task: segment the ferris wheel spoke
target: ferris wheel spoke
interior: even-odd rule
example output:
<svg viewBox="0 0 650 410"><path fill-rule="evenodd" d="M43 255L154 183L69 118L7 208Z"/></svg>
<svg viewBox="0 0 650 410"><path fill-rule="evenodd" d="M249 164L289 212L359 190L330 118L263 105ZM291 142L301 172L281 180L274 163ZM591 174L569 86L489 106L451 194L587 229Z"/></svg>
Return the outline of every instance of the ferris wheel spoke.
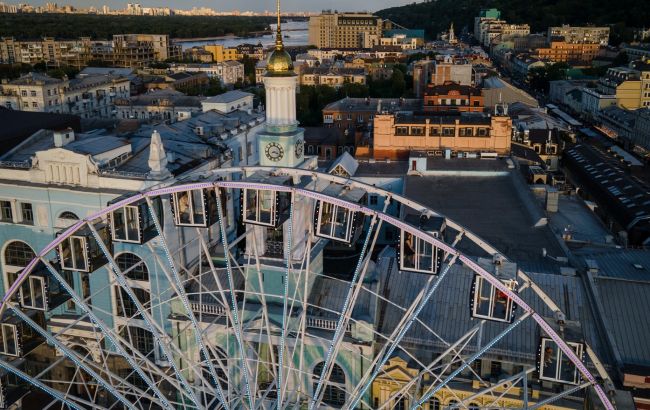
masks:
<svg viewBox="0 0 650 410"><path fill-rule="evenodd" d="M323 382L329 378L339 350L341 341L350 319L351 315L364 280L368 265L381 228L381 222L375 227L377 220L376 216L373 216L370 222L358 261L351 281L348 288L347 296L339 316L333 338L329 345L325 359L324 365L312 399L309 408L312 410L318 407L322 399L322 392ZM388 208L388 202L387 200L384 209Z"/></svg>
<svg viewBox="0 0 650 410"><path fill-rule="evenodd" d="M535 371L535 367L530 367L517 374L490 385L486 388L481 390L470 396L458 402L462 405L466 405L472 401L480 397L483 397L498 390L500 394L494 398L491 402L485 403L486 408L487 407L497 406L499 400L509 393L521 382L527 379L528 375ZM528 408L528 406L524 404L524 408Z"/></svg>
<svg viewBox="0 0 650 410"><path fill-rule="evenodd" d="M69 349L44 329L22 312L10 303L9 307L13 312L33 329L46 339L48 342L52 344L79 367L91 376L108 391L128 408L134 410L135 409L124 396L119 393L114 387L85 363L83 359Z"/></svg>
<svg viewBox="0 0 650 410"><path fill-rule="evenodd" d="M229 289L230 291L232 322L235 332L237 343L241 357L241 371L244 375L245 389L245 393L248 403L249 409L254 409L255 398L252 394L250 380L250 370L248 364L247 357L242 334L242 325L239 318L236 291L231 264L230 254L226 229L223 217L223 211L221 201L217 199L216 203L219 229L223 248L224 248ZM219 197L220 188L214 187L218 199Z"/></svg>
<svg viewBox="0 0 650 410"><path fill-rule="evenodd" d="M288 307L289 285L290 274L293 261L292 255L293 251L292 247L294 214L296 194L294 191L291 196L291 200L289 214L289 218L287 224L288 231L286 236L287 242L285 252L285 260L286 268L283 283L283 305L282 324L280 344L278 351L279 361L277 380L277 387L278 392L277 403L277 408L281 410L285 392L283 382L286 336L288 324L287 311Z"/></svg>
<svg viewBox="0 0 650 410"><path fill-rule="evenodd" d="M171 274L164 264L160 261L160 266L183 305L192 326L191 329L200 352L206 360L206 362L210 375L215 382L218 398L226 410L229 409L228 405L220 385L219 379L204 343L203 333L197 321L186 293L168 243L166 239L158 216L152 203L151 198L147 197L146 200L149 212L164 251L166 253ZM159 259L157 252L153 252L157 259Z"/></svg>
<svg viewBox="0 0 650 410"><path fill-rule="evenodd" d="M76 410L84 410L84 407L79 406L82 404L86 407L93 408L101 408L92 403L78 399L71 401L69 397L57 390L48 386L41 381L30 376L1 359L0 360L0 367L19 378L29 383L48 394L58 401ZM81 404L77 404L78 401Z"/></svg>
<svg viewBox="0 0 650 410"><path fill-rule="evenodd" d="M535 410L568 396L581 390L585 389L595 384L589 381L587 381L580 384L555 395L532 405L528 407L528 410Z"/></svg>
<svg viewBox="0 0 650 410"><path fill-rule="evenodd" d="M443 369L443 373L451 364L453 357L457 357L476 335L479 331L482 324L478 324L462 336L448 348L422 369L417 376L408 382L398 391L387 400L377 410L382 410L392 403L396 402L400 395L412 388L414 384L418 382L425 374L430 374L435 380L442 380L439 374L434 373L434 369L449 355L453 355L449 364L439 366Z"/></svg>
<svg viewBox="0 0 650 410"><path fill-rule="evenodd" d="M440 384L432 386L421 398L415 405L411 407L411 410L415 410L424 403L428 401L433 395L444 387L473 362L484 354L505 336L512 331L526 319L532 315L528 311L510 324L500 333L484 346L480 349L465 363L449 374Z"/></svg>
<svg viewBox="0 0 650 410"><path fill-rule="evenodd" d="M193 390L186 379L177 367L173 354L168 350L167 346L174 343L169 336L156 325L148 309L144 307L139 299L128 284L123 273L92 223L86 224L94 236L102 252L108 261L110 268L109 270L115 275L117 282L120 287L127 295L136 308L138 313L155 339L159 347L162 351L173 370L177 378L184 388L190 399L197 406L199 406L199 402L195 395ZM121 292L119 292L121 298Z"/></svg>
<svg viewBox="0 0 650 410"><path fill-rule="evenodd" d="M345 408L355 408L361 398L370 387L373 381L381 371L384 365L389 359L412 325L416 321L419 314L426 305L455 263L460 254L450 254L451 258L447 263L445 267L438 277L431 276L428 280L426 285L420 292L394 330L389 343L385 344L366 373L363 377L361 383L357 385L351 396L352 399Z"/></svg>
<svg viewBox="0 0 650 410"><path fill-rule="evenodd" d="M127 352L113 334L110 328L94 313L92 309L85 301L80 298L74 290L51 264L45 259L41 257L42 262L57 281L65 288L66 292L70 295L77 306L86 313L93 323L100 328L104 335L118 351L118 352L133 368L159 399L163 407L170 409L172 408L171 404L162 392L157 388L155 383L147 376L143 370ZM138 351L131 345L131 352Z"/></svg>

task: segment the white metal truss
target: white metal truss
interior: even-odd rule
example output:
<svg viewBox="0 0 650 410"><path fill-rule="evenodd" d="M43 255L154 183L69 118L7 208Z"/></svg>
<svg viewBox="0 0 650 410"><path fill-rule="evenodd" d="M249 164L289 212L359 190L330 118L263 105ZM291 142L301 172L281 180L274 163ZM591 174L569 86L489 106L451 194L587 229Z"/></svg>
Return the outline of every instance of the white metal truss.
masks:
<svg viewBox="0 0 650 410"><path fill-rule="evenodd" d="M0 313L34 332L15 332L17 338L40 337L44 342L13 361L0 357L0 370L48 394L55 404L77 409L121 406L131 409L149 408L216 409L318 408L337 407L348 409L375 407L368 393L379 378L393 380L385 365L400 352L416 367L415 374L376 408L385 409L406 398L412 410L422 407L441 390L456 394L449 385L464 374L481 386L463 399L456 395L456 408L467 408L472 401L482 396L496 404L516 383L524 386L524 408L534 409L563 399L584 397L586 389L593 389L607 410L615 409L606 394L608 375L592 349L586 346L590 365L605 382L601 384L553 327L521 297L520 289L511 290L474 260L455 249L462 237L491 255L504 255L454 221L445 218L445 224L458 234L451 243L406 223L400 216L388 214L389 205L396 204L432 217L441 215L409 199L357 181L308 170L247 167L216 170L201 174L201 182L167 187L138 194L111 205L66 229L25 267L3 298ZM527 380L534 376L534 366L496 382L485 381L470 365L487 354L526 319L534 321L540 333L552 340L580 374L582 381L558 393L552 392L536 403L528 403ZM420 315L445 287L453 269L462 269L477 275L506 295L523 311L512 322L474 350L470 340L481 337L484 328L493 325L483 319L464 331L463 336L448 340ZM382 228L393 228L426 242L444 253L440 271L421 282L408 303L400 304L365 280L376 267L378 237ZM111 244L104 243L95 226L115 210L144 199L157 233L156 244L132 244L154 261L149 280L169 286L146 303L140 300L127 276L130 270L120 270ZM289 193L291 201L284 227L283 258L270 258L259 250L259 229L244 225L237 233L227 226L226 213L234 212L232 203L225 210L221 200L247 189ZM316 202L331 204L366 217L362 239L349 249L356 257L348 279L332 278L321 272L323 250L333 245L332 239L318 238L310 222L304 230L300 221L312 219ZM109 281L103 287L91 288L91 294L70 282L51 260L60 243L87 228L99 247ZM36 313L12 301L40 262L69 296L80 313L61 329L54 330L48 324L60 310ZM216 194L216 234L209 228L168 227L163 221L172 221L169 208L162 217L156 213L152 199L190 190L210 190ZM402 313L395 324L381 331L354 315L363 300L370 300ZM381 211L322 192L331 183L381 196L386 201ZM438 349L433 358L421 359L406 335L415 327L427 333ZM114 302L124 311L131 305L136 311L114 324L105 301L110 289L116 290ZM524 283L553 313L561 309L524 272L518 272ZM325 305L326 296L309 292L314 283L328 284L342 292L335 305ZM264 279L267 269L282 270L280 292L273 295ZM302 183L295 185L280 185L246 177L255 174L270 177L284 175ZM353 376L340 365L352 356L361 361L363 369ZM72 335L99 350L82 354L74 346ZM43 356L56 351L60 355L43 364ZM367 335L368 340L356 340L351 329ZM154 317L154 311L172 311L170 317ZM167 236L170 229L179 234L179 243ZM94 383L76 383L77 377L90 377ZM227 180L234 172L245 176L239 181ZM120 334L121 325L133 327L124 336ZM140 351L153 344L156 354ZM244 256L237 248L245 245L248 250ZM310 205L298 209L298 200ZM403 272L401 277L408 281L411 274Z"/></svg>

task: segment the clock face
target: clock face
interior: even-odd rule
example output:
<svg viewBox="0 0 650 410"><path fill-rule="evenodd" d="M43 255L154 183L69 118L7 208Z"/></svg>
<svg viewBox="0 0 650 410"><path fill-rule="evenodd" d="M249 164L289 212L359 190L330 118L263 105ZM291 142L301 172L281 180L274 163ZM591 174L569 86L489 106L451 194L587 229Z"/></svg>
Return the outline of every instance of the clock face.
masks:
<svg viewBox="0 0 650 410"><path fill-rule="evenodd" d="M270 161L274 161L275 162L279 161L283 158L284 154L284 151L282 147L278 144L274 142L267 144L265 151L266 156Z"/></svg>
<svg viewBox="0 0 650 410"><path fill-rule="evenodd" d="M304 141L302 140L298 140L295 144L295 154L296 158L300 158L303 156L304 150Z"/></svg>

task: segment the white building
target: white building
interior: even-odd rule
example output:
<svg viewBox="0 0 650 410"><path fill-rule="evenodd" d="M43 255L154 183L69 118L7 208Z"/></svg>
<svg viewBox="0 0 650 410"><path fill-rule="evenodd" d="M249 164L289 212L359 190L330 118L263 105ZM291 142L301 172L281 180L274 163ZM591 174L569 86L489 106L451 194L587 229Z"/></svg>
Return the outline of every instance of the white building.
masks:
<svg viewBox="0 0 650 410"><path fill-rule="evenodd" d="M253 109L253 103L254 95L250 93L244 92L237 90L233 90L217 96L207 98L207 99L201 102L203 112L214 110L223 113L230 113L236 110L242 110L247 111Z"/></svg>
<svg viewBox="0 0 650 410"><path fill-rule="evenodd" d="M243 81L245 77L244 66L241 62L235 61L227 61L223 62L206 64L174 64L169 68L173 72L204 72L209 78L218 78L225 85L233 85L239 81Z"/></svg>
<svg viewBox="0 0 650 410"><path fill-rule="evenodd" d="M100 75L84 76L73 80L53 78L39 73L30 73L13 81L5 82L0 86L0 105L6 108L24 111L57 113L78 115L82 118L110 118L115 116L114 105L116 99L130 97L130 82L128 78L114 75Z"/></svg>

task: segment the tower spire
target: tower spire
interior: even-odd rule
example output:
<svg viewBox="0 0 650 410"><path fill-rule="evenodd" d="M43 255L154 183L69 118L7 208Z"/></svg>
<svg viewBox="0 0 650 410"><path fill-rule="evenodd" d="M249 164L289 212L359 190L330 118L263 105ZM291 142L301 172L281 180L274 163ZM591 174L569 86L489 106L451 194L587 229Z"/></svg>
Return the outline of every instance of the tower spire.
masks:
<svg viewBox="0 0 650 410"><path fill-rule="evenodd" d="M283 45L281 29L281 11L280 0L276 0L277 6L277 25L276 46L276 50L281 50L284 48Z"/></svg>

